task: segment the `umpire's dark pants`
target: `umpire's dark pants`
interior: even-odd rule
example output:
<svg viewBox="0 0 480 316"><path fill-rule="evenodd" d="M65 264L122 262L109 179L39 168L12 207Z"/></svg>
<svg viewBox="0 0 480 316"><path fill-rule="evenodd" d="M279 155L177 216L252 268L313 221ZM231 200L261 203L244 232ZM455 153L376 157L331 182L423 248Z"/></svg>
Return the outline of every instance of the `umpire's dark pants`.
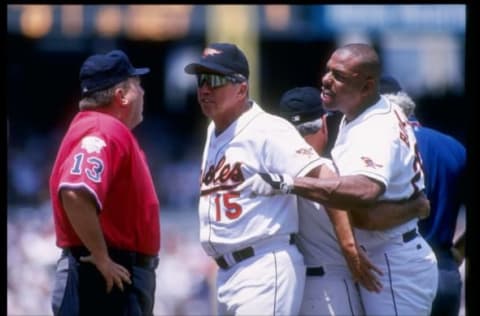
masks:
<svg viewBox="0 0 480 316"><path fill-rule="evenodd" d="M158 264L158 259L154 257L138 259L135 253L130 252L109 250L110 255L114 261L126 267L131 273L132 285L125 283L123 293L115 284L110 293L106 293L106 283L102 275L93 264L79 261L79 256L88 255L87 249L73 250L64 250L61 257L58 261L55 277L55 283L52 296L52 308L55 316L76 316L99 315L126 316L153 316L153 309L155 289L155 269Z"/></svg>
<svg viewBox="0 0 480 316"><path fill-rule="evenodd" d="M449 249L447 250L437 250L435 251L437 258L439 271L438 278L438 286L437 293L432 306L432 311L430 316L458 316L461 302L461 294L462 282L458 266Z"/></svg>

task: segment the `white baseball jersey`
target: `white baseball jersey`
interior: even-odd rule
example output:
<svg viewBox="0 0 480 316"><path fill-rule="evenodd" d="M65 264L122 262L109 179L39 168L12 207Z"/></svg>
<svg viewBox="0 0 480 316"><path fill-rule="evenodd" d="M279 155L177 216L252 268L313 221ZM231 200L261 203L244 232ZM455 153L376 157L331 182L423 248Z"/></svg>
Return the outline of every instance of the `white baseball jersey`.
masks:
<svg viewBox="0 0 480 316"><path fill-rule="evenodd" d="M347 124L344 116L340 124L338 135L332 153L332 157L341 175L364 175L374 179L384 184L386 189L380 200L399 200L408 198L417 191L424 189L424 176L414 134L403 112L397 105L390 103L382 96L380 101L366 110L358 117ZM358 230L357 237L362 244L367 245L374 244L380 239L385 239L398 236L416 227L418 219L413 219L408 222L392 229L380 232Z"/></svg>
<svg viewBox="0 0 480 316"><path fill-rule="evenodd" d="M340 123L338 134L332 153L332 157L341 175L364 175L379 181L385 185L386 189L381 199L395 200L409 198L415 191L424 189L424 177L413 131L402 111L398 106L382 97L377 103L366 110L352 121L347 123L344 117ZM371 260L385 273L381 280L384 288L380 294L368 292L362 286L361 291L366 314L370 315L428 315L436 292L438 271L435 256L431 249L421 236L409 241L404 241L402 234L417 228L417 219L413 219L392 229L380 231L369 231L355 228L356 239L366 250Z"/></svg>
<svg viewBox="0 0 480 316"><path fill-rule="evenodd" d="M302 176L323 162L311 146L307 144L292 125L284 119L265 112L254 102L253 106L219 135L215 135L214 124L210 123L203 155L202 168L201 189L199 207L200 231L200 241L207 254L215 257L251 245L257 241L276 234L285 235L298 232L297 200L295 195L258 196L254 198L240 197L234 188L246 179L259 172L284 173L294 176Z"/></svg>
<svg viewBox="0 0 480 316"><path fill-rule="evenodd" d="M255 255L239 262L227 269L219 269L217 276L217 289L218 315L294 315L299 313L305 281L305 270L303 258L296 246L288 243L289 234L298 232L297 198L294 194L284 195L245 197L235 190L236 186L248 178L260 172L281 173L293 176L301 176L323 163L312 147L308 145L292 125L282 118L264 112L257 104L253 103L251 108L243 114L219 135L215 135L215 125L210 123L203 155L200 199L199 204L200 236L201 243L208 256L230 258L232 252L247 247L253 247Z"/></svg>

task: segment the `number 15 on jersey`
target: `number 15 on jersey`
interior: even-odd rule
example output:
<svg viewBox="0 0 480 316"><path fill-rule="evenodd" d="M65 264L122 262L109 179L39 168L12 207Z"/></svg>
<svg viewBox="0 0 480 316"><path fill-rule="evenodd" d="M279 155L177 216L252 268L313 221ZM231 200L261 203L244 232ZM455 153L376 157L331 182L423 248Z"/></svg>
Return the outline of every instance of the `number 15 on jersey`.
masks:
<svg viewBox="0 0 480 316"><path fill-rule="evenodd" d="M242 208L240 204L232 201L234 199L238 198L240 194L235 192L227 192L223 193L217 193L214 198L215 208L215 221L222 221L225 217L231 220L238 218L242 213Z"/></svg>

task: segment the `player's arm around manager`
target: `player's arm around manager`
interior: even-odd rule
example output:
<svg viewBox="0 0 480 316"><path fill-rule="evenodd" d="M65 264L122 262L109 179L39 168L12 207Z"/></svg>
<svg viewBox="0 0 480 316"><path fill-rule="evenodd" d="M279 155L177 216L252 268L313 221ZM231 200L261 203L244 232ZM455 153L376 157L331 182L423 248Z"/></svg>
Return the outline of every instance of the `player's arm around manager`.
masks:
<svg viewBox="0 0 480 316"><path fill-rule="evenodd" d="M285 92L282 96L279 103L279 115L292 123L304 138L316 151L319 155L323 154L328 142L329 130L332 126L328 126L327 112L323 109L319 90L313 87L298 87ZM372 272L382 273L364 257L362 251L357 250L357 243L354 239L347 211L322 206L331 221L339 245L348 264L354 279L359 281L366 288L373 291L378 291L381 285ZM369 218L363 221L372 229L386 229L403 222L413 216L428 216L429 206L428 200L423 196L404 202L377 202L368 208L361 211ZM319 227L314 229L324 228L324 218L319 218L314 212L304 211L299 207L300 227L300 235L304 232L308 235L313 228L313 223L317 222ZM319 245L316 251L318 256L332 257L320 251L325 247ZM378 218L378 213L382 213L384 217L388 217L388 221ZM309 243L315 243L313 238L306 236L305 240L310 240ZM332 233L328 233L323 238L330 239ZM328 164L329 168L334 172L334 165ZM305 201L301 206L311 205ZM315 251L307 251L312 254ZM380 207L381 212L377 211Z"/></svg>
<svg viewBox="0 0 480 316"><path fill-rule="evenodd" d="M62 248L62 254L57 263L52 300L52 308L54 316L119 315L152 316L153 312L155 285L155 270L157 266L160 243L159 203L145 156L131 130L143 121L143 90L140 77L149 72L149 68L134 68L125 52L115 50L105 54L95 54L85 60L80 71L82 97L79 103L79 111L73 119L60 145L50 178L50 192L53 208L57 247Z"/></svg>

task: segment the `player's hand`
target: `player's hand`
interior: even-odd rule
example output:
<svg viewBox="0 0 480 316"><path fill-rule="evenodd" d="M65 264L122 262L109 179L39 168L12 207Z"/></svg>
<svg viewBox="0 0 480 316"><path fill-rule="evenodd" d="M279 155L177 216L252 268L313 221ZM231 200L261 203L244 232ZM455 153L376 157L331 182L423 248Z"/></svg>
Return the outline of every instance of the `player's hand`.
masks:
<svg viewBox="0 0 480 316"><path fill-rule="evenodd" d="M242 196L248 196L248 197L260 195L265 196L269 196L277 194L289 194L293 186L293 178L287 174L258 173L257 173L246 180L235 189L240 192Z"/></svg>
<svg viewBox="0 0 480 316"><path fill-rule="evenodd" d="M125 282L131 285L131 277L130 273L126 268L121 265L114 262L107 256L98 260L94 256L90 255L88 256L80 257L80 261L84 262L88 262L94 264L100 272L104 278L106 282L106 292L110 293L112 289L114 284L119 287L122 292L124 289L123 283Z"/></svg>
<svg viewBox="0 0 480 316"><path fill-rule="evenodd" d="M378 275L383 275L383 272L371 262L366 254L362 249L357 247L357 251L350 253L345 253L346 260L350 270L352 274L353 279L358 282L369 291L378 293L382 290L383 286L378 278Z"/></svg>

